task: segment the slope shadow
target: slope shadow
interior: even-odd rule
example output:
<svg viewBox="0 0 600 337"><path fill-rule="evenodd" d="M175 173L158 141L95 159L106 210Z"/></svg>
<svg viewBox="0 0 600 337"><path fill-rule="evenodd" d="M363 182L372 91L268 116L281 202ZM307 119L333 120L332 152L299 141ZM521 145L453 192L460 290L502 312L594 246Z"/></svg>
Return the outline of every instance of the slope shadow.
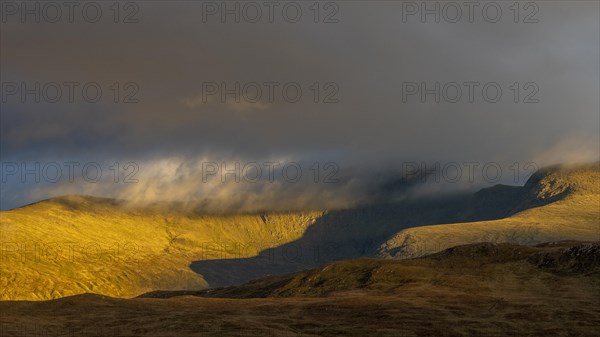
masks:
<svg viewBox="0 0 600 337"><path fill-rule="evenodd" d="M545 173L538 172L529 178L524 186L498 185L482 189L472 195L464 194L427 199L388 203L379 203L343 210L327 211L311 225L299 239L276 247L262 250L255 257L235 259L222 259L194 261L189 265L193 271L202 275L211 288L238 285L260 277L279 274L291 273L320 266L334 261L362 257L375 257L379 247L393 235L404 229L427 225L471 222L505 218L523 210L542 206L563 198L570 192L567 190L551 198L543 199L538 198L538 186Z"/></svg>
<svg viewBox="0 0 600 337"><path fill-rule="evenodd" d="M250 258L203 260L191 262L190 267L194 272L202 275L211 287L221 287L241 284L260 277L279 274L291 273L323 265L337 260L376 256L378 247L393 235L406 228L426 225L496 219L510 215L510 210L514 209L522 200L521 196L525 195L523 187L498 185L478 192L473 195L457 195L434 199L372 205L326 212L311 225L299 239L276 247L263 250L256 256Z"/></svg>

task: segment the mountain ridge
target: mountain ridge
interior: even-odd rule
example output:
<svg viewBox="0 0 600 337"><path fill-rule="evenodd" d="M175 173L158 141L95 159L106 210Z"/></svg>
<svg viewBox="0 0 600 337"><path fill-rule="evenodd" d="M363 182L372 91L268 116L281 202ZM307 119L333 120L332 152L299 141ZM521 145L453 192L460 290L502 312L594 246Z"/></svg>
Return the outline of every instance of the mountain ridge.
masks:
<svg viewBox="0 0 600 337"><path fill-rule="evenodd" d="M130 297L154 290L195 290L246 283L254 278L309 269L338 260L366 257L409 258L436 252L452 246L485 241L531 244L568 239L584 241L596 240L600 210L598 179L600 175L597 165L588 165L573 169L557 168L545 169L533 175L523 187L497 186L482 190L470 197L442 198L425 202L410 202L374 205L344 210L226 215L210 215L180 211L188 209L171 204L147 208L128 207L124 201L86 196L65 196L0 213L3 267L0 271L2 286L1 299L49 299L89 292L120 297ZM500 211L490 215L486 210L493 209L495 204ZM513 214L506 218L498 219L505 212Z"/></svg>
<svg viewBox="0 0 600 337"><path fill-rule="evenodd" d="M400 231L381 246L379 252L382 256L390 258L402 258L422 256L435 250L439 251L457 245L487 241L498 242L510 242L530 245L550 241L558 241L562 239L570 239L584 241L591 240L596 241L600 240L600 168L597 163L575 167L563 167L557 166L540 170L533 175L522 188L524 193L510 217L494 220L426 226L411 228Z"/></svg>

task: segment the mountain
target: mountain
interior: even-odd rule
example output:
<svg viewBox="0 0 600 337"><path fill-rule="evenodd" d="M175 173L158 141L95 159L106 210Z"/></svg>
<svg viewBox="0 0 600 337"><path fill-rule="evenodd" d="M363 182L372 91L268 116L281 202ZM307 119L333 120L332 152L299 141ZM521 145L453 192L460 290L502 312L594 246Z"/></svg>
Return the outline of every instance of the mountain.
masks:
<svg viewBox="0 0 600 337"><path fill-rule="evenodd" d="M368 257L404 258L437 252L451 246L485 241L534 244L546 241L571 240L598 241L600 211L599 170L597 165L574 168L553 167L539 171L523 187L497 186L482 190L474 195L455 195L423 200L411 200L398 203L380 203L341 210L302 212L220 215L199 213L176 204L161 204L133 207L122 201L84 196L67 196L48 200L0 213L2 267L0 271L0 299L45 300L89 292L116 297L130 297L154 290L191 290L238 285L260 277L297 272L340 260Z"/></svg>
<svg viewBox="0 0 600 337"><path fill-rule="evenodd" d="M438 251L454 246L479 242L507 242L531 245L543 242L565 240L600 241L600 169L598 164L575 167L554 167L541 170L535 173L524 186L516 190L510 205L512 215L506 218L495 220L416 227L403 230L394 235L381 246L379 252L382 257L404 258L419 256ZM506 209L506 204L498 203L498 207ZM490 190L483 190L478 193L490 194ZM494 200L487 202L493 204Z"/></svg>
<svg viewBox="0 0 600 337"><path fill-rule="evenodd" d="M209 286L202 276L190 270L189 265L193 260L238 258L252 256L265 249L291 241L301 236L320 214L319 212L219 216L215 215L202 215L172 207L155 206L142 208L130 208L121 202L109 199L77 196L67 196L40 202L20 208L0 213L0 231L2 238L1 299L25 299L42 300L89 292L120 297L130 297L155 289L200 289Z"/></svg>

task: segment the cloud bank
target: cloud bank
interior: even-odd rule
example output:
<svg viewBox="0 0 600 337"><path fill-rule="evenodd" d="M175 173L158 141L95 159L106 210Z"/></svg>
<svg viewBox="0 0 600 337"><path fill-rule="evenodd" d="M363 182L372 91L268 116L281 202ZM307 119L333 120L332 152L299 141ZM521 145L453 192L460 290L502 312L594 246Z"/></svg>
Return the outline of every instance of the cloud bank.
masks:
<svg viewBox="0 0 600 337"><path fill-rule="evenodd" d="M523 22L531 10L523 8L516 24L514 13L501 1L502 15L497 23L488 22L480 14L453 24L433 16L407 15L403 2L337 2L336 22L323 22L334 10L322 7L315 24L315 13L302 2L303 16L294 24L281 17L250 24L243 15L239 23L212 14L200 3L137 2L136 23L115 23L107 7L98 23L62 20L56 23L21 23L18 15L10 16L2 23L0 56L2 72L1 151L4 175L11 170L5 163L61 163L68 161L99 163L108 173L112 164L134 162L140 167L136 184L116 184L109 178L96 182L37 183L31 174L21 180L21 172L7 176L2 188L1 209L8 209L46 197L68 193L104 195L146 202L166 199L197 203L210 209L239 210L326 208L344 207L386 194L386 184L405 172L407 163L441 164L441 169L453 162L499 163L504 170L500 183L514 183L509 167L519 162L519 184L528 171L525 167L530 161L541 167L549 164L598 161L600 152L599 57L599 5L595 2L537 2L536 22ZM202 181L202 162L233 163L295 162L304 164L305 180L292 184L279 177L274 182L239 183ZM337 164L339 181L329 184L309 182L310 166L316 162ZM465 184L433 184L428 191L467 190L495 183L479 173L474 181L467 180ZM39 82L40 103L24 90L34 90ZM103 95L94 104L88 101L99 87ZM53 103L57 88L62 90L62 98ZM495 102L497 87L503 91Z"/></svg>

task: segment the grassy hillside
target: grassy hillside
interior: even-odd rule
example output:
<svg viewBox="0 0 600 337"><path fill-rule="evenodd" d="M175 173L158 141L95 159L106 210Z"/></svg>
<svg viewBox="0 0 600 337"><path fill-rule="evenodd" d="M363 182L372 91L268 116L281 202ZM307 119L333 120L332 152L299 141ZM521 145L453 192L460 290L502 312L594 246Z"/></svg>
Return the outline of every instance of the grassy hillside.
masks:
<svg viewBox="0 0 600 337"><path fill-rule="evenodd" d="M363 257L411 257L439 251L450 246L478 242L508 242L530 244L558 240L599 240L600 230L600 201L599 170L597 165L575 169L555 168L539 172L523 187L498 186L482 190L472 196L451 196L433 200L414 200L401 203L372 205L343 210L273 214L221 215L203 215L172 204L160 204L137 208L109 199L72 196L53 199L0 213L0 299L42 300L89 292L118 297L132 297L151 290L199 289L240 284L259 277L294 272L316 267L333 261ZM460 223L451 225L433 225L440 223Z"/></svg>
<svg viewBox="0 0 600 337"><path fill-rule="evenodd" d="M403 336L470 336L493 337L516 336L596 336L600 323L600 284L599 245L591 243L561 242L532 247L487 243L458 247L425 258L404 260L363 259L338 262L316 269L288 275L265 278L242 286L201 292L193 296L179 292L146 294L144 298L118 299L88 294L42 302L0 302L1 322L7 335L17 335L20 330L38 328L49 335L156 336L358 336L394 337Z"/></svg>
<svg viewBox="0 0 600 337"><path fill-rule="evenodd" d="M481 281L503 283L508 275L530 277L544 274L565 277L589 277L592 282L600 285L600 244L593 242L561 241L530 246L524 246L507 243L497 244L488 242L452 247L441 252L419 258L403 260L361 259L340 261L318 268L291 274L268 277L252 281L244 285L199 291L158 291L145 294L140 297L149 298L165 298L186 295L227 298L308 297L337 296L350 292L358 292L381 296L404 295L407 290L424 284L437 285L441 288L461 288L465 286L461 281L483 277Z"/></svg>
<svg viewBox="0 0 600 337"><path fill-rule="evenodd" d="M543 170L533 175L522 189L522 194L516 198L514 214L507 218L497 220L425 226L402 230L391 238L380 247L380 254L385 257L393 257L402 258L420 256L454 246L479 242L507 242L531 245L543 242L562 240L600 241L600 169L598 164L584 167L566 168L555 167Z"/></svg>
<svg viewBox="0 0 600 337"><path fill-rule="evenodd" d="M114 200L88 197L63 197L0 213L0 230L2 246L0 272L1 287L0 299L47 299L89 292L120 297L130 297L155 289L203 289L208 285L203 278L188 267L195 260L239 258L253 256L264 249L297 239L321 213L310 213L221 216L205 216L157 207L140 210L126 208Z"/></svg>
<svg viewBox="0 0 600 337"><path fill-rule="evenodd" d="M76 196L68 196L44 201L9 211L0 212L0 233L2 245L0 260L0 299L49 299L89 292L118 297L131 297L151 290L164 289L202 289L207 287L241 284L255 278L307 269L337 260L375 255L380 244L396 232L409 226L438 223L442 221L456 221L465 205L466 197L397 204L382 204L322 212L300 212L280 214L214 215L199 214L175 204L159 204L133 208L125 203L110 199Z"/></svg>

